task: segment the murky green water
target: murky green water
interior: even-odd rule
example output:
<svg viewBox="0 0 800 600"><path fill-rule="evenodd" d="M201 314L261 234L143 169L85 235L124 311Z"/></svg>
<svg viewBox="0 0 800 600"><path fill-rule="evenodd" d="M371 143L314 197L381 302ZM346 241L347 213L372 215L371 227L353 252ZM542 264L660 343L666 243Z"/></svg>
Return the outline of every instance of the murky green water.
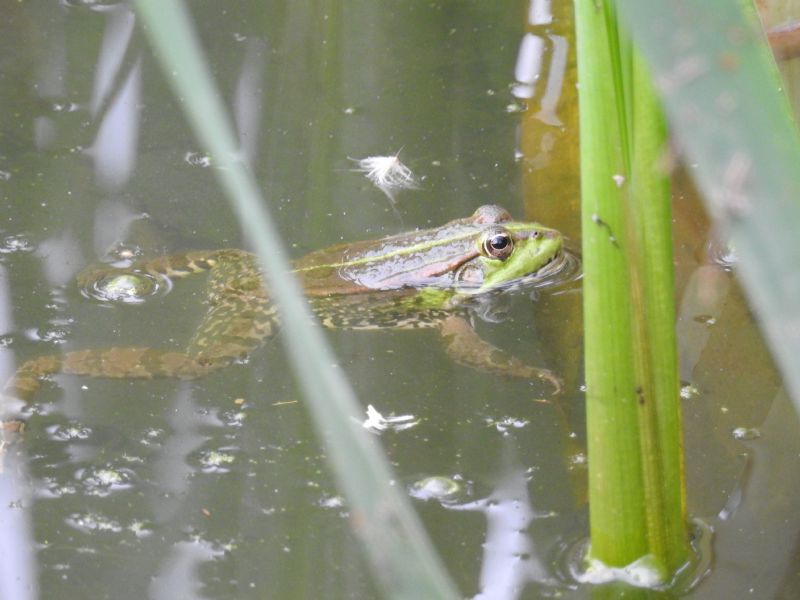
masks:
<svg viewBox="0 0 800 600"><path fill-rule="evenodd" d="M502 6L479 2L339 3L195 2L190 4L212 67L235 121L243 145L294 256L343 240L353 240L442 223L492 201L560 228L577 240L574 88L562 78L572 69L566 4L515 2ZM0 598L372 598L378 595L279 344L272 341L243 363L199 381L126 382L59 376L37 396L25 439L0 479ZM136 306L105 306L81 296L72 277L120 242L152 256L184 249L246 246L214 180L214 157L203 156L127 8L110 2L5 2L0 57L0 375L4 381L26 358L74 349L134 344L181 348L203 314L202 282L181 281L166 295ZM587 534L582 414L579 288L515 299L506 322L477 324L486 339L564 376L567 392L553 403L542 386L500 379L451 364L432 332L336 332L329 335L363 405L419 420L412 428L381 433L380 440L464 596L490 598L589 597L592 591L567 577L563 555ZM683 378L697 390L685 400L690 511L713 527L713 568L691 598L793 598L800 587L796 567L798 426L730 273L707 261L704 219L682 195L676 204ZM418 188L397 193L396 207L355 168L353 159L398 153L420 180Z"/></svg>

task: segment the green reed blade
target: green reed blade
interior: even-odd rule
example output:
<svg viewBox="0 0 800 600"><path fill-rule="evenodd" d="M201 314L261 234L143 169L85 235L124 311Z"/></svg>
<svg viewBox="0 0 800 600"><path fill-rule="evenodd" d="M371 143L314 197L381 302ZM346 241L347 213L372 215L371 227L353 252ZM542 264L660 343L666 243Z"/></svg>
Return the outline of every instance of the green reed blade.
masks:
<svg viewBox="0 0 800 600"><path fill-rule="evenodd" d="M800 148L796 126L782 91L782 85L751 4L737 0L699 1L689 0L619 0L620 17L626 21L650 67L670 121L670 125L719 231L728 232L739 261L737 271L798 409L800 404L800 238ZM743 371L735 376L746 376L746 364Z"/></svg>
<svg viewBox="0 0 800 600"><path fill-rule="evenodd" d="M324 441L338 481L348 500L354 531L361 539L377 580L382 583L388 597L413 599L426 598L454 598L458 595L401 488L395 487L389 465L379 445L355 420L362 411L318 328L312 327L310 313L299 286L289 271L289 264L277 230L266 209L267 205L249 169L239 158L238 147L224 106L211 77L184 3L180 0L137 0L135 6L158 59L196 135L218 165L215 171L247 238L255 249L265 269L271 298L278 303L285 332L283 338L316 425Z"/></svg>
<svg viewBox="0 0 800 600"><path fill-rule="evenodd" d="M670 192L667 177L660 168L666 140L663 119L640 60L635 56L629 41L618 29L612 3L600 0L575 0L576 14L580 112L585 331L591 540L590 557L617 568L646 556L662 582L667 580L688 556L684 500L671 242Z"/></svg>

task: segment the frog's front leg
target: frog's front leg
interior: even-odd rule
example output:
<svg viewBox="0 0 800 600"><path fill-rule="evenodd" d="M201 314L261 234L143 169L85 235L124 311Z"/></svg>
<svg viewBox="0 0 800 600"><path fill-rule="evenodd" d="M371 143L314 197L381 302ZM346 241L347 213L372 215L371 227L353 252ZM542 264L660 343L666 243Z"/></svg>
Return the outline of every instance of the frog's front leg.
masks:
<svg viewBox="0 0 800 600"><path fill-rule="evenodd" d="M547 369L540 368L529 365L489 343L481 338L467 320L458 316L448 316L439 327L449 356L458 363L483 371L503 376L528 379L537 379L546 381L552 385L554 389L553 394L561 393L562 383L561 379Z"/></svg>

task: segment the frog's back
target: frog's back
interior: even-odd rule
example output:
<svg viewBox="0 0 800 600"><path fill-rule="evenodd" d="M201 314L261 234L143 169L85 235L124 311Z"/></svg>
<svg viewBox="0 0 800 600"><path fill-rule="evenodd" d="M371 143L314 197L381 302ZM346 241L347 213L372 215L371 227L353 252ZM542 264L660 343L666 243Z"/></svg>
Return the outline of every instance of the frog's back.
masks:
<svg viewBox="0 0 800 600"><path fill-rule="evenodd" d="M412 288L432 288L443 289L453 287L458 267L477 256L480 250L475 245L474 228L455 220L447 226L388 237L381 240L341 244L308 254L294 263L295 272L301 281L308 296L329 296L335 294L367 294L377 291L388 291Z"/></svg>

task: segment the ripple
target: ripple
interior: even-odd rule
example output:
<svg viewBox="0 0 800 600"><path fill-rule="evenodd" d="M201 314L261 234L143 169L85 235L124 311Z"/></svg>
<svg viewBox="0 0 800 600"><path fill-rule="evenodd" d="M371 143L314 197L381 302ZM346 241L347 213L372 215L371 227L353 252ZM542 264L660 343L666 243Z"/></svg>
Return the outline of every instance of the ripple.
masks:
<svg viewBox="0 0 800 600"><path fill-rule="evenodd" d="M42 499L56 499L77 494L78 490L74 484L59 482L55 477L42 477L36 487L36 497Z"/></svg>
<svg viewBox="0 0 800 600"><path fill-rule="evenodd" d="M759 429L755 428L740 427L736 427L731 432L734 439L742 441L751 441L757 439L761 437L761 433Z"/></svg>
<svg viewBox="0 0 800 600"><path fill-rule="evenodd" d="M715 237L707 244L706 249L709 260L713 263L727 270L731 270L739 261L739 256L732 242Z"/></svg>
<svg viewBox="0 0 800 600"><path fill-rule="evenodd" d="M124 4L126 0L61 0L61 3L65 6L71 8L83 8L95 11L104 11L115 7Z"/></svg>
<svg viewBox="0 0 800 600"><path fill-rule="evenodd" d="M31 242L22 235L10 235L0 240L0 254L25 253L32 252L35 248Z"/></svg>
<svg viewBox="0 0 800 600"><path fill-rule="evenodd" d="M217 450L209 450L201 452L198 460L201 470L206 473L226 473L230 471L231 465L235 462L236 458L233 448L221 448Z"/></svg>
<svg viewBox="0 0 800 600"><path fill-rule="evenodd" d="M582 264L579 256L575 253L565 248L550 262L533 275L532 285L536 288L551 287L561 287L577 281L582 278Z"/></svg>
<svg viewBox="0 0 800 600"><path fill-rule="evenodd" d="M152 446L159 447L162 445L162 441L166 434L165 430L158 428L149 428L143 432L143 433L139 440L139 443L144 446Z"/></svg>
<svg viewBox="0 0 800 600"><path fill-rule="evenodd" d="M47 342L55 344L62 344L66 342L70 332L68 328L49 325L48 326L29 330L26 333L26 337L31 340Z"/></svg>
<svg viewBox="0 0 800 600"><path fill-rule="evenodd" d="M193 166L205 168L212 166L212 162L211 157L205 154L197 152L187 152L184 156L184 161L190 165Z"/></svg>
<svg viewBox="0 0 800 600"><path fill-rule="evenodd" d="M64 520L68 525L85 533L120 533L123 529L122 524L115 520L97 513L73 513Z"/></svg>
<svg viewBox="0 0 800 600"><path fill-rule="evenodd" d="M462 501L467 492L467 490L462 477L458 475L452 477L439 475L435 475L422 478L412 483L408 488L409 495L414 498L425 501L433 500L445 505L449 505L456 504Z"/></svg>
<svg viewBox="0 0 800 600"><path fill-rule="evenodd" d="M590 540L585 537L563 541L554 560L559 578L570 586L579 583L597 586L615 582L621 582L636 587L657 590L669 590L677 597L682 597L696 587L709 574L714 555L712 545L713 531L711 527L700 519L692 518L690 522L690 554L686 563L680 567L670 580L665 581L663 572L651 557L644 557L624 567L611 567L589 556Z"/></svg>
<svg viewBox="0 0 800 600"><path fill-rule="evenodd" d="M56 425L49 427L46 430L49 437L52 441L65 442L88 439L92 434L91 428L82 425L78 423L70 423Z"/></svg>
<svg viewBox="0 0 800 600"><path fill-rule="evenodd" d="M134 475L130 469L122 469L106 466L101 466L97 467L91 467L78 471L77 476L83 486L86 493L90 495L105 497L114 492L130 489L133 485Z"/></svg>
<svg viewBox="0 0 800 600"><path fill-rule="evenodd" d="M504 417L498 420L490 418L486 418L485 421L488 426L493 427L500 433L506 436L512 431L524 428L529 424L529 420L512 417Z"/></svg>
<svg viewBox="0 0 800 600"><path fill-rule="evenodd" d="M99 272L96 277L90 274L80 276L84 282L79 289L85 297L107 304L120 304L136 305L141 304L155 297L161 296L169 292L172 287L172 281L164 275L137 271L127 271L120 269L112 269L108 273Z"/></svg>

